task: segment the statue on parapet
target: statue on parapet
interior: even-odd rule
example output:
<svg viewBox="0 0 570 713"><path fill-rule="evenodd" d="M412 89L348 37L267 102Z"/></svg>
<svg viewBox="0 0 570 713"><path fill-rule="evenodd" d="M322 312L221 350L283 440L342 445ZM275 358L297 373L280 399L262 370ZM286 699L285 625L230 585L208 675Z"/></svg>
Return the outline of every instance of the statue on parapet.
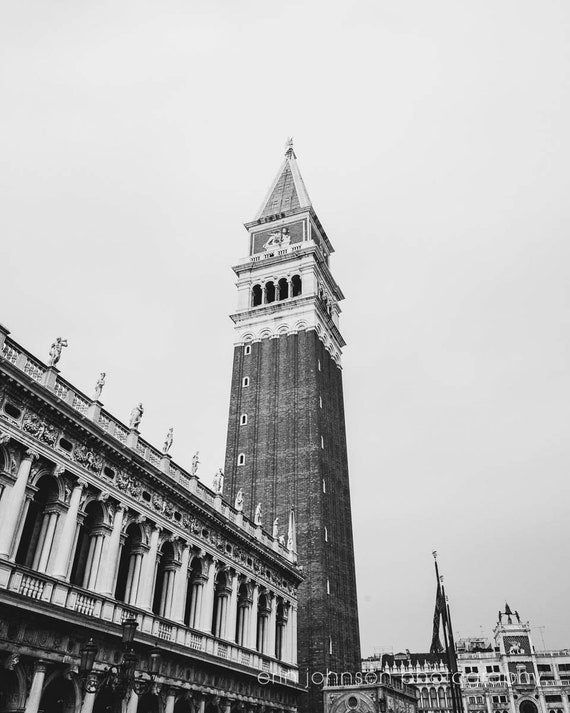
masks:
<svg viewBox="0 0 570 713"><path fill-rule="evenodd" d="M67 340L60 337L57 337L56 341L51 345L49 352L48 366L51 367L55 366L59 362L61 355L62 349L68 346Z"/></svg>
<svg viewBox="0 0 570 713"><path fill-rule="evenodd" d="M198 468L200 462L199 459L199 451L196 451L192 458L191 469L191 475L196 477Z"/></svg>
<svg viewBox="0 0 570 713"><path fill-rule="evenodd" d="M131 429L137 429L141 422L144 411L142 402L141 401L131 412L129 425Z"/></svg>
<svg viewBox="0 0 570 713"><path fill-rule="evenodd" d="M218 495L222 495L223 491L224 480L224 476L223 472L220 467L214 476L212 484L212 488L214 492Z"/></svg>
<svg viewBox="0 0 570 713"><path fill-rule="evenodd" d="M254 520L254 524L257 526L261 527L262 525L262 508L261 503L258 503L255 510Z"/></svg>
<svg viewBox="0 0 570 713"><path fill-rule="evenodd" d="M106 372L101 372L95 386L93 400L98 401L101 395L106 379Z"/></svg>
<svg viewBox="0 0 570 713"><path fill-rule="evenodd" d="M169 451L173 444L173 427L171 427L168 431L166 435L162 450L163 454L167 455Z"/></svg>
<svg viewBox="0 0 570 713"><path fill-rule="evenodd" d="M241 512L243 511L244 501L243 491L244 490L240 489L237 494L235 501L235 507L236 511Z"/></svg>
<svg viewBox="0 0 570 713"><path fill-rule="evenodd" d="M278 539L279 535L279 519L278 517L273 521L272 535L274 539Z"/></svg>

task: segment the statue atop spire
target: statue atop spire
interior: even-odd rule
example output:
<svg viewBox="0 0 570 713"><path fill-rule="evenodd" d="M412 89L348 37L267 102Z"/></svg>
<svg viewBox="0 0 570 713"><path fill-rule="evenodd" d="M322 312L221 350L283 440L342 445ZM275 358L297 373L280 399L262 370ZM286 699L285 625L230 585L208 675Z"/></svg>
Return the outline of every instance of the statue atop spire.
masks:
<svg viewBox="0 0 570 713"><path fill-rule="evenodd" d="M285 147L286 151L285 152L285 157L289 159L294 158L296 159L296 156L294 152L293 145L293 138L289 137L286 142Z"/></svg>

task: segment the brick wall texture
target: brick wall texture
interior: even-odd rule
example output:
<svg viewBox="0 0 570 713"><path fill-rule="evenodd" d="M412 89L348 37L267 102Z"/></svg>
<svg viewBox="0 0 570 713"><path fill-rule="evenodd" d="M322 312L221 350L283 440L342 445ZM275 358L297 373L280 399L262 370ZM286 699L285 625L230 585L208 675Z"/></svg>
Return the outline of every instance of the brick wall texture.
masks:
<svg viewBox="0 0 570 713"><path fill-rule="evenodd" d="M279 532L286 537L290 507L294 506L296 515L298 559L306 579L299 590L298 651L301 680L306 681L306 672L353 671L360 670L360 649L348 469L341 369L330 357L315 331L297 333L251 343L251 353L246 355L244 346L235 347L225 463L226 496L233 501L239 489L243 489L246 515L253 518L256 504L262 503L264 529L270 531L275 517L279 517ZM301 710L317 713L322 710L322 695L313 687L301 705ZM245 454L245 465L237 466L239 453ZM247 425L240 425L242 413L247 415ZM244 376L249 378L249 387L242 386Z"/></svg>

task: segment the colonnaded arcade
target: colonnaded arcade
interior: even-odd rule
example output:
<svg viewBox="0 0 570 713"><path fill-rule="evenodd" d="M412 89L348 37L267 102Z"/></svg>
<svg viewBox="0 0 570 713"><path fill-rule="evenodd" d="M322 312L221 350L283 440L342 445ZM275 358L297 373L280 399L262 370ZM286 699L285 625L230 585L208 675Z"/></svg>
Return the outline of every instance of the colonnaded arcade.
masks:
<svg viewBox="0 0 570 713"><path fill-rule="evenodd" d="M286 542L245 517L243 493L239 493L231 504L223 500L223 473L217 474L212 491L199 480L197 455L188 473L174 463L169 454L173 433L168 434L161 451L140 438L141 404L132 411L130 427L115 419L100 403L104 374L91 399L62 378L57 366L65 340L55 341L46 365L10 338L2 326L0 340L0 712L88 713L122 709L131 713L200 713L240 711L294 711L299 693L296 628L298 587L302 579L297 563L292 517Z"/></svg>

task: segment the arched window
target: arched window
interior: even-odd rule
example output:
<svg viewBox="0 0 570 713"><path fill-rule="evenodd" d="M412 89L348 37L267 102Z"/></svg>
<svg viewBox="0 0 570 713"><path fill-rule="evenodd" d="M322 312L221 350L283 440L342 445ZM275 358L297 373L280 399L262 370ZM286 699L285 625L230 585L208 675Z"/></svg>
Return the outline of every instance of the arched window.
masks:
<svg viewBox="0 0 570 713"><path fill-rule="evenodd" d="M51 554L58 517L57 503L59 494L57 481L51 476L46 475L40 478L37 484L37 490L29 505L16 557L16 563L31 567L41 572L46 572Z"/></svg>
<svg viewBox="0 0 570 713"><path fill-rule="evenodd" d="M193 559L188 580L185 609L184 622L187 626L199 629L201 612L201 602L204 584L207 579L205 572L205 564L202 559L196 557Z"/></svg>
<svg viewBox="0 0 570 713"><path fill-rule="evenodd" d="M247 420L248 422L247 415L248 414L242 414L240 418L240 425L247 425Z"/></svg>
<svg viewBox="0 0 570 713"><path fill-rule="evenodd" d="M49 680L42 693L39 710L49 713L74 713L78 704L76 691L71 680L64 678L63 675L58 675Z"/></svg>
<svg viewBox="0 0 570 713"><path fill-rule="evenodd" d="M265 284L266 302L271 303L275 301L276 291L274 282L270 281Z"/></svg>
<svg viewBox="0 0 570 713"><path fill-rule="evenodd" d="M283 300L289 298L289 286L288 282L286 278L281 278L278 283L279 296L279 300Z"/></svg>
<svg viewBox="0 0 570 713"><path fill-rule="evenodd" d="M246 355L246 356L251 354L251 344L250 346L249 344L245 346L244 351L244 355Z"/></svg>
<svg viewBox="0 0 570 713"><path fill-rule="evenodd" d="M245 455L244 453L240 453L238 456L237 466L243 466L245 463Z"/></svg>
<svg viewBox="0 0 570 713"><path fill-rule="evenodd" d="M298 275L294 275L291 280L292 288L292 297L296 297L302 294L302 286L301 277Z"/></svg>
<svg viewBox="0 0 570 713"><path fill-rule="evenodd" d="M165 618L169 618L171 614L172 602L174 589L175 563L174 549L172 543L167 541L163 543L159 555L160 558L157 573L152 609L154 613Z"/></svg>
<svg viewBox="0 0 570 713"><path fill-rule="evenodd" d="M71 574L71 583L89 589L95 589L102 558L103 547L107 530L104 524L104 513L102 504L97 501L90 501L85 510L85 518L80 528Z"/></svg>
<svg viewBox="0 0 570 713"><path fill-rule="evenodd" d="M131 604L136 604L142 567L142 563L145 550L142 541L141 526L135 523L131 523L126 530L126 539L121 551L115 594L115 599Z"/></svg>
<svg viewBox="0 0 570 713"><path fill-rule="evenodd" d="M262 289L261 285L257 284L252 287L252 307L258 306L262 304Z"/></svg>
<svg viewBox="0 0 570 713"><path fill-rule="evenodd" d="M438 699L439 707L441 708L445 708L446 704L445 691L443 687L439 687L438 690Z"/></svg>
<svg viewBox="0 0 570 713"><path fill-rule="evenodd" d="M421 692L420 701L420 707L422 708L426 708L426 710L429 706L429 698L428 689L426 688L422 688Z"/></svg>
<svg viewBox="0 0 570 713"><path fill-rule="evenodd" d="M430 688L430 703L433 708L437 707L437 702L438 704L437 697L437 692L435 688Z"/></svg>

